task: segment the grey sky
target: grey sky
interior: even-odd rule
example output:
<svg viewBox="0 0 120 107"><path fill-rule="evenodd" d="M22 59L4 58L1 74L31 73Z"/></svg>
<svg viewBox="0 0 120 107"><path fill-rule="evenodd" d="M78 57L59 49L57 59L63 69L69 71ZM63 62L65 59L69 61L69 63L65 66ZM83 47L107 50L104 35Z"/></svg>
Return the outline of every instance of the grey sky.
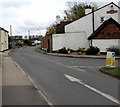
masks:
<svg viewBox="0 0 120 107"><path fill-rule="evenodd" d="M43 34L45 33L46 26L47 27L51 24L55 22L56 18L56 15L60 15L62 18L64 15L64 11L67 7L67 4L65 3L70 2L77 1L82 2L82 0L0 0L0 27L2 27L9 31L9 26L12 25L13 31L13 35L27 35L28 30L31 30L31 33L34 34L39 34L40 31L42 35ZM99 5L104 5L107 3L113 2L117 3L120 1L118 0L97 0L98 6ZM95 2L96 0L84 0L84 2Z"/></svg>

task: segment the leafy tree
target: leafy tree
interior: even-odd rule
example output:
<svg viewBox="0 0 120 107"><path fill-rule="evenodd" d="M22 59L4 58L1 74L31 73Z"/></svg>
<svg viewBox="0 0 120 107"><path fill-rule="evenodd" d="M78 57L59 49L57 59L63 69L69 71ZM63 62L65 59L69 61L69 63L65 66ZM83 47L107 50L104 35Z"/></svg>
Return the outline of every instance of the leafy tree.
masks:
<svg viewBox="0 0 120 107"><path fill-rule="evenodd" d="M69 2L67 3L68 5L68 10L64 10L65 15L67 16L68 20L74 21L84 16L85 14L85 8L87 4L91 5L92 8L93 6L95 11L98 7L97 4L93 3L94 2L90 3L86 3L74 2Z"/></svg>
<svg viewBox="0 0 120 107"><path fill-rule="evenodd" d="M66 15L68 19L69 20L74 21L84 16L85 14L85 9L84 8L86 4L84 3L70 2L68 2L68 10L65 10L64 12Z"/></svg>
<svg viewBox="0 0 120 107"><path fill-rule="evenodd" d="M56 26L57 25L53 24L51 25L47 28L46 35L47 36L55 33L56 31Z"/></svg>

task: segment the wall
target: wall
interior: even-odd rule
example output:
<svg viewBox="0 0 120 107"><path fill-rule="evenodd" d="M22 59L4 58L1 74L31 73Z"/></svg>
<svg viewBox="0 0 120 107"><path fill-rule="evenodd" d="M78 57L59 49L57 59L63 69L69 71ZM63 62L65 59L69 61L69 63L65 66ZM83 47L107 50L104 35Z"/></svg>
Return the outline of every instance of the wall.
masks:
<svg viewBox="0 0 120 107"><path fill-rule="evenodd" d="M65 47L66 41L65 42L66 38L65 40L65 34L54 34L52 35L52 39L53 43L52 41L53 51L56 51L64 47Z"/></svg>
<svg viewBox="0 0 120 107"><path fill-rule="evenodd" d="M120 47L120 43L119 45L120 41L120 39L94 39L93 42L93 46L96 46L101 49L99 50L102 52L106 52L106 48L108 48L112 46L115 46Z"/></svg>
<svg viewBox="0 0 120 107"><path fill-rule="evenodd" d="M49 51L47 52L52 52L52 36L50 35L48 36L46 36L42 38L42 48L47 49Z"/></svg>
<svg viewBox="0 0 120 107"><path fill-rule="evenodd" d="M89 42L87 38L86 32L78 32L76 33L66 33L66 39L65 37L66 42L65 43L65 47L68 48L76 50L79 48L88 48L89 46Z"/></svg>
<svg viewBox="0 0 120 107"><path fill-rule="evenodd" d="M82 31L86 32L88 38L93 32L93 27L92 18L92 14L88 14L90 15L87 15L69 24L65 26L65 30L66 34L68 32L74 33L72 32L82 32ZM94 12L94 16L95 20L94 18L95 27L95 31L102 23L101 22L101 18L99 17L104 17L105 20L107 20L111 17L118 22L118 13L112 14L107 14L107 10L108 12L110 10L110 6L112 5L108 6L107 6L98 10ZM114 9L117 10L118 10L118 6L117 8L114 4Z"/></svg>
<svg viewBox="0 0 120 107"><path fill-rule="evenodd" d="M8 49L8 32L4 31L5 30L0 30L1 34L0 32L1 36L0 34L1 38L1 45L0 43L1 47L0 51L3 51Z"/></svg>

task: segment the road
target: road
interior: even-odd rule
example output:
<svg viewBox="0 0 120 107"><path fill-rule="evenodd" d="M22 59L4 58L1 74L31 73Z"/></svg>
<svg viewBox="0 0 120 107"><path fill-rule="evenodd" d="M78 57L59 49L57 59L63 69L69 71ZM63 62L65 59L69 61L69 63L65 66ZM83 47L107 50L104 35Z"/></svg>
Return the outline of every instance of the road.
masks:
<svg viewBox="0 0 120 107"><path fill-rule="evenodd" d="M35 51L35 47L26 47L28 48L24 48L16 49L11 52L11 56L20 66L32 79L46 97L48 101L54 105L117 105L118 103L118 86L119 82L118 80L103 74L99 71L99 67L105 66L105 59L101 59L81 58L76 58L62 57L46 55Z"/></svg>

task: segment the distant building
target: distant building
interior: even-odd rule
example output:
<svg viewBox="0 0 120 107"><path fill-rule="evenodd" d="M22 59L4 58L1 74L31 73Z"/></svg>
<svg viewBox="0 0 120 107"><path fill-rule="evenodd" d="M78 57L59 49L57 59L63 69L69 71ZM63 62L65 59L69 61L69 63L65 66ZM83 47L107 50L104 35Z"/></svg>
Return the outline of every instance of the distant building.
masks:
<svg viewBox="0 0 120 107"><path fill-rule="evenodd" d="M8 49L8 37L9 39L8 31L3 28L0 27L0 51L4 51Z"/></svg>

